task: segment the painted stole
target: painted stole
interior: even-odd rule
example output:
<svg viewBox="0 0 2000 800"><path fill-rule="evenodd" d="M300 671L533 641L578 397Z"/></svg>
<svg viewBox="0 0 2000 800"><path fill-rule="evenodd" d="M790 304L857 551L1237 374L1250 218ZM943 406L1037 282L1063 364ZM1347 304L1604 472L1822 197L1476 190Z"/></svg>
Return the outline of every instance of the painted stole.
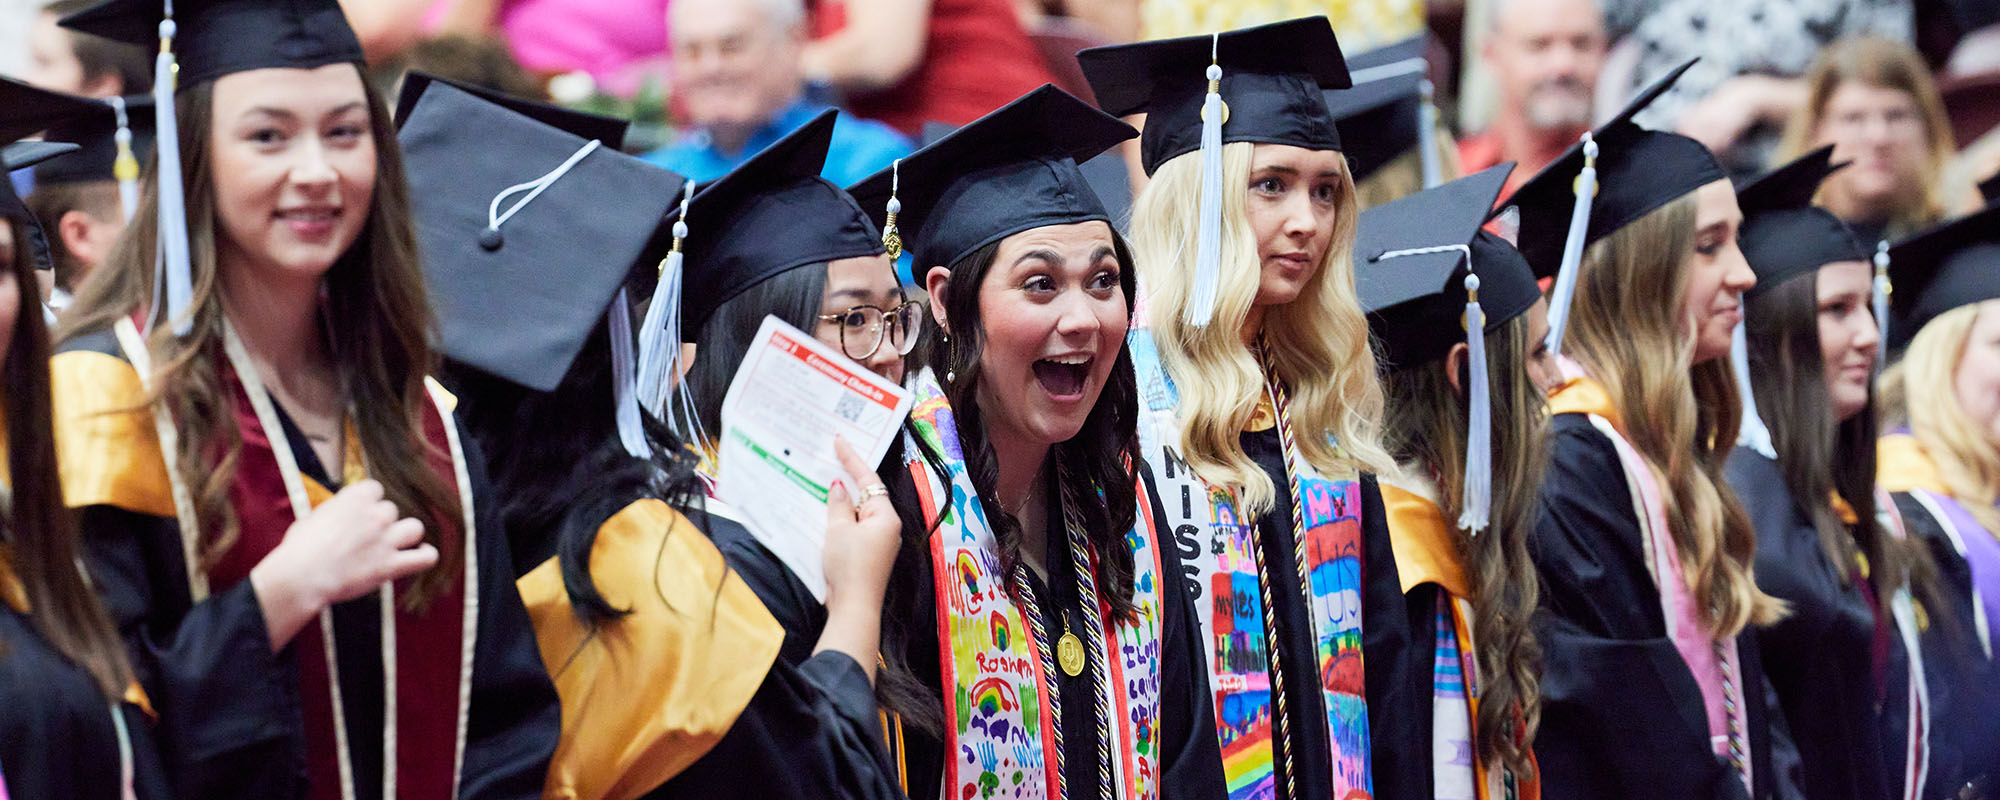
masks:
<svg viewBox="0 0 2000 800"><path fill-rule="evenodd" d="M1282 708L1282 692L1274 693L1268 638L1274 629L1259 565L1261 550L1255 520L1239 514L1234 491L1206 484L1179 455L1178 396L1149 330L1135 327L1128 336L1141 396L1140 447L1152 470L1175 536L1181 545L1205 649L1230 800L1277 797L1275 763L1289 747L1280 725L1322 727L1320 731L1292 735L1326 735L1334 763L1328 766L1337 798L1367 797L1373 794L1362 656L1361 486L1356 472L1323 475L1286 443L1285 458L1291 477L1292 500L1301 531L1293 563L1267 564L1264 568L1296 570L1307 597L1268 598L1269 604L1305 604L1316 652L1310 671L1292 664L1281 678L1317 684L1328 711L1325 720L1306 719ZM1274 396L1282 437L1289 437L1282 405Z"/></svg>
<svg viewBox="0 0 2000 800"><path fill-rule="evenodd" d="M453 402L440 386L427 381L430 397L421 432L430 444L430 467L453 477L461 517L440 536L464 550L464 573L455 588L434 598L424 612L412 612L399 602L397 586L389 583L376 594L380 604L383 676L382 797L446 798L457 796L464 754L477 619L478 564L471 490L457 430L446 410ZM195 550L198 537L186 484L177 465L168 470L194 602L246 580L252 567L277 546L292 523L333 493L301 473L269 397L234 332L225 322L222 382L241 432L242 446L230 499L239 519L240 538L211 571L201 572ZM294 638L306 748L311 800L351 799L357 796L336 654L333 614L326 609ZM130 318L120 318L115 327L123 351L142 380L150 380L150 353ZM175 431L165 407L151 411L161 450L171 464ZM342 479L349 483L367 476L350 428Z"/></svg>
<svg viewBox="0 0 2000 800"><path fill-rule="evenodd" d="M1550 414L1582 413L1615 447L1637 517L1647 569L1659 590L1666 635L1673 641L1702 694L1711 742L1715 753L1731 761L1749 794L1754 797L1753 757L1748 751L1749 726L1746 705L1742 699L1740 662L1736 638L1718 639L1702 625L1669 525L1661 478L1620 432L1618 414L1604 388L1586 375L1578 363L1565 358L1558 361L1566 379L1550 396Z"/></svg>
<svg viewBox="0 0 2000 800"><path fill-rule="evenodd" d="M1160 775L1159 744L1162 608L1159 553L1150 498L1142 481L1138 485L1138 526L1124 537L1134 553L1135 621L1111 624L1107 604L1095 599L1096 554L1084 552L1079 532L1070 525L1071 554L1079 560L1078 579L1085 621L1074 630L1085 639L1086 657L1097 675L1100 787L1065 787L1062 775L1061 730L1092 724L1091 720L1062 720L1054 686L1054 630L1045 627L1034 603L1016 603L1016 596L1027 597L1024 578L1010 595L992 530L967 471L952 412L933 374L920 374L911 420L923 445L943 457L949 483L941 483L918 454L918 442L905 438L908 466L918 489L927 526L934 526L930 546L936 595L947 742L941 792L944 800L975 797L1032 800L1067 797L1136 800L1158 797Z"/></svg>

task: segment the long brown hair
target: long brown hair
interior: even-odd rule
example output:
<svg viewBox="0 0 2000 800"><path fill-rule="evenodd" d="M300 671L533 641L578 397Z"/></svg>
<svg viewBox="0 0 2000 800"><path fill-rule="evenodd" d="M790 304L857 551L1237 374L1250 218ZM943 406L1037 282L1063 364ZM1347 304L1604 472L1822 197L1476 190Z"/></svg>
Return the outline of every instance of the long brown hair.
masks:
<svg viewBox="0 0 2000 800"><path fill-rule="evenodd" d="M1664 480L1667 522L1692 586L1697 613L1716 636L1734 636L1749 624L1768 624L1783 616L1784 603L1760 591L1753 578L1755 539L1751 521L1723 477L1724 464L1736 440L1741 419L1740 399L1727 356L1691 366L1694 336L1680 310L1688 282L1696 231L1696 199L1691 193L1658 208L1586 249L1578 279L1567 351L1607 390L1623 421L1621 432Z"/></svg>
<svg viewBox="0 0 2000 800"><path fill-rule="evenodd" d="M431 446L421 433L428 402L424 380L437 361L430 347L432 322L426 299L400 154L390 116L379 95L363 81L378 161L373 198L361 236L325 273L322 315L340 388L367 468L399 510L426 523L425 540L440 548L440 563L417 578L408 603L415 608L450 587L465 557L457 543L446 543L438 533L446 525L457 528L454 488L430 466ZM166 325L157 326L148 343L156 366L153 401L164 400L180 430L177 452L171 455L188 477L199 534L197 551L201 569L212 569L236 541L240 530L229 497L243 443L220 370L224 316L216 260L217 217L210 150L213 81L183 88L176 97L194 287L191 334L174 338ZM120 317L155 308L152 277L157 235L158 183L150 180L138 214L103 265L86 282L58 330L60 339L109 327ZM325 465L337 474L341 465Z"/></svg>
<svg viewBox="0 0 2000 800"><path fill-rule="evenodd" d="M4 440L12 499L5 504L4 540L11 553L13 571L24 587L32 626L58 651L91 674L109 700L120 698L132 677L121 641L78 565L78 530L72 513L64 504L59 481L52 422L49 336L42 316L26 228L12 220L0 219L13 235L13 256L8 266L19 294L19 309L6 353L0 353L0 373L4 373L6 392L0 396L0 411L4 411Z"/></svg>
<svg viewBox="0 0 2000 800"><path fill-rule="evenodd" d="M1472 579L1473 635L1482 686L1475 737L1481 760L1524 776L1532 774L1531 745L1540 719L1539 646L1530 624L1541 590L1526 544L1539 514L1539 492L1546 461L1546 405L1543 394L1528 377L1525 359L1531 347L1528 315L1522 314L1486 336L1490 372L1497 377L1492 407L1493 499L1490 530L1480 536L1461 531L1453 539L1458 559ZM1469 409L1464 396L1452 383L1445 358L1388 372L1384 381L1387 397L1386 444L1406 470L1423 475L1437 490L1437 502L1445 520L1456 520L1463 510L1461 494L1453 489L1463 484ZM1467 377L1461 363L1460 386Z"/></svg>

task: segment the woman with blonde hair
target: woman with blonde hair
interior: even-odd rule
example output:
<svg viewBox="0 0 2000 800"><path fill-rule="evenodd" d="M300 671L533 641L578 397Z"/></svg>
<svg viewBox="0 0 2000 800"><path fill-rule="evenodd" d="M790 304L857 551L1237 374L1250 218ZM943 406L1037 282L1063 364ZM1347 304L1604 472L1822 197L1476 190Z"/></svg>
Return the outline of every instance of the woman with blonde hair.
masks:
<svg viewBox="0 0 2000 800"><path fill-rule="evenodd" d="M1371 738L1401 733L1400 723L1429 713L1430 670L1399 672L1411 634L1375 475L1396 469L1380 440L1383 395L1354 285L1350 253L1359 209L1339 138L1320 92L1352 83L1325 18L1309 18L1226 33L1087 50L1078 55L1101 105L1113 114L1149 113L1140 148L1151 182L1135 203L1131 234L1147 297L1136 317L1132 348L1141 396L1140 449L1158 479L1179 548L1187 555L1204 645L1231 797L1323 798L1428 796L1430 747L1375 746Z"/></svg>
<svg viewBox="0 0 2000 800"><path fill-rule="evenodd" d="M2000 676L1992 659L1991 625L2000 615L2000 433L2000 236L2000 202L1898 245L1889 251L1889 273L1893 286L1888 342L1902 358L1883 375L1885 426L1891 430L1879 443L1878 475L1915 538L1928 544L1949 600L1947 607L1927 609L1932 629L1923 642L1933 705L1929 788L1950 793L2000 780Z"/></svg>
<svg viewBox="0 0 2000 800"><path fill-rule="evenodd" d="M1534 746L1548 797L1764 798L1774 791L1760 672L1751 625L1774 621L1783 607L1756 587L1750 566L1755 542L1750 522L1721 477L1738 425L1739 405L1728 357L1743 294L1755 281L1735 242L1740 215L1731 185L1710 152L1690 138L1642 129L1629 120L1685 71L1684 65L1543 171L1506 202L1521 209L1521 250L1532 263L1561 263L1551 305L1551 339L1565 380L1549 399L1554 415L1540 521L1530 545L1544 588L1536 632L1544 650L1542 723Z"/></svg>
<svg viewBox="0 0 2000 800"><path fill-rule="evenodd" d="M1410 648L1406 655L1434 671L1431 716L1401 723L1417 735L1399 737L1441 752L1471 752L1472 759L1437 759L1434 798L1540 798L1531 745L1538 722L1540 653L1530 624L1540 589L1526 545L1539 512L1538 487L1545 460L1546 394L1556 373L1546 345L1547 317L1536 274L1511 244L1480 228L1514 165L1505 164L1362 213L1356 284L1383 358L1389 408L1386 438L1402 469L1383 479L1382 489L1399 572L1417 641L1436 642L1434 648Z"/></svg>
<svg viewBox="0 0 2000 800"><path fill-rule="evenodd" d="M1952 179L1945 171L1956 155L1952 132L1939 91L1921 56L1906 44L1875 36L1840 39L1818 55L1806 76L1806 104L1788 123L1779 152L1780 159L1791 160L1824 145L1834 145L1833 162L1852 162L1850 166L1827 179L1816 200L1849 225L1864 243L1902 238L1971 208L1970 182Z"/></svg>

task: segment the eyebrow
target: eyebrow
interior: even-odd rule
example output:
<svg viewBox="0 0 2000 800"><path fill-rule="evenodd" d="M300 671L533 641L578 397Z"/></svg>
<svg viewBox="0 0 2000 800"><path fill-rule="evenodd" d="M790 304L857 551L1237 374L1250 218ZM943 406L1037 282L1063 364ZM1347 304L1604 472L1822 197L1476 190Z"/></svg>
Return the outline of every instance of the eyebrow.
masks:
<svg viewBox="0 0 2000 800"><path fill-rule="evenodd" d="M1091 259L1093 263L1100 261L1107 257L1115 257L1116 255L1114 248L1107 246L1102 246L1093 255Z"/></svg>
<svg viewBox="0 0 2000 800"><path fill-rule="evenodd" d="M243 116L262 114L287 119L296 119L298 115L289 109L267 106L252 107ZM354 101L335 108L325 114L325 116L334 116L357 110L366 110L366 104L360 101Z"/></svg>
<svg viewBox="0 0 2000 800"><path fill-rule="evenodd" d="M1059 254L1048 249L1038 249L1022 254L1012 263L1016 266L1030 260L1040 260L1053 265L1059 265L1063 262Z"/></svg>

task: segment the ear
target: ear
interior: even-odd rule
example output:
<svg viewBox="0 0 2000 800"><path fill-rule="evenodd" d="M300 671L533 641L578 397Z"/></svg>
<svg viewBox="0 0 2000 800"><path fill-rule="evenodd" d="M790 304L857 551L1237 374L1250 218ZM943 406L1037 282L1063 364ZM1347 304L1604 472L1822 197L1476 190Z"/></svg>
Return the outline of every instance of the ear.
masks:
<svg viewBox="0 0 2000 800"><path fill-rule="evenodd" d="M1461 378L1461 374L1465 367L1469 354L1469 346L1462 341L1453 345L1445 357L1447 379L1453 388L1462 398L1466 394Z"/></svg>
<svg viewBox="0 0 2000 800"><path fill-rule="evenodd" d="M948 268L941 266L933 266L926 273L924 279L931 313L940 330L947 334L951 331L945 310L943 297L948 288L951 273Z"/></svg>
<svg viewBox="0 0 2000 800"><path fill-rule="evenodd" d="M56 225L56 232L66 251L85 264L94 265L100 261L105 254L98 251L93 234L101 223L82 209L73 209L62 214Z"/></svg>

